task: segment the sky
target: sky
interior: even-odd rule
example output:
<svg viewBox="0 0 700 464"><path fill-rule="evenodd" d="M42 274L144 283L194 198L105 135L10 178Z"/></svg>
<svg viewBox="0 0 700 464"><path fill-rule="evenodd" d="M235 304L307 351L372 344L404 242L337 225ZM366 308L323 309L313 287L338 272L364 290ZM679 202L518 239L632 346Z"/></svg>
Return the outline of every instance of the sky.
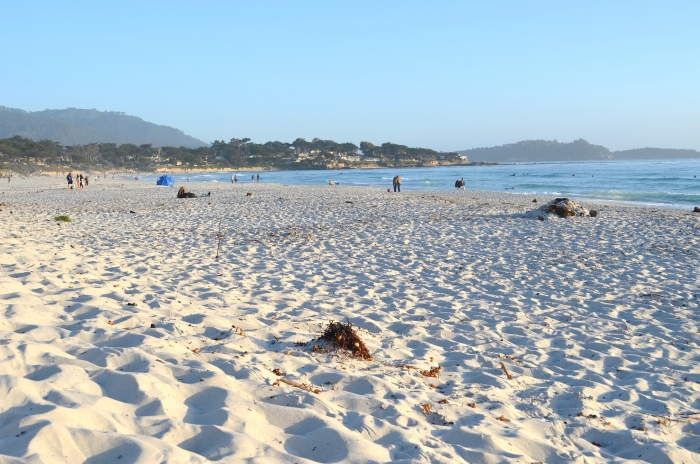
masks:
<svg viewBox="0 0 700 464"><path fill-rule="evenodd" d="M697 24L700 2L590 1L264 1L25 1L0 3L0 105L32 111L72 107L125 112L151 122L175 127L206 142L248 137L257 142L320 138L346 142L390 142L448 151L505 144L530 139L569 141L581 138L614 150L647 147L700 149L700 39Z"/></svg>

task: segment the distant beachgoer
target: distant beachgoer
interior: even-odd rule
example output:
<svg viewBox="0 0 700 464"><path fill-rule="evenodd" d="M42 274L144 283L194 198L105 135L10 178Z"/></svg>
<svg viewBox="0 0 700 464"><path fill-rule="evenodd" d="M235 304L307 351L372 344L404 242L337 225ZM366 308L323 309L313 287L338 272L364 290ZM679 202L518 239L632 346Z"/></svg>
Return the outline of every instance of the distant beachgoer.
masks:
<svg viewBox="0 0 700 464"><path fill-rule="evenodd" d="M460 183L460 188L464 190L466 185L465 179L463 178L461 178Z"/></svg>
<svg viewBox="0 0 700 464"><path fill-rule="evenodd" d="M238 182L238 178L237 175L234 175L234 182Z"/></svg>
<svg viewBox="0 0 700 464"><path fill-rule="evenodd" d="M71 190L73 187L73 177L71 172L70 171L66 177L67 182L68 184L68 186Z"/></svg>
<svg viewBox="0 0 700 464"><path fill-rule="evenodd" d="M89 185L89 181L88 176L85 176L84 179L85 186L88 186Z"/></svg>
<svg viewBox="0 0 700 464"><path fill-rule="evenodd" d="M334 186L335 184L336 183L331 180L327 181L329 182L329 185Z"/></svg>
<svg viewBox="0 0 700 464"><path fill-rule="evenodd" d="M457 188L457 189L461 188L461 180L459 179L457 179L455 183L455 188Z"/></svg>
<svg viewBox="0 0 700 464"><path fill-rule="evenodd" d="M254 182L255 180L255 175L251 175L251 182Z"/></svg>
<svg viewBox="0 0 700 464"><path fill-rule="evenodd" d="M236 176L232 175L231 178L231 182L234 183L234 177Z"/></svg>
<svg viewBox="0 0 700 464"><path fill-rule="evenodd" d="M400 192L400 191L402 180L399 174L393 178L393 182L394 192Z"/></svg>
<svg viewBox="0 0 700 464"><path fill-rule="evenodd" d="M257 178L256 181L259 182L260 180L260 176L261 175L257 174Z"/></svg>

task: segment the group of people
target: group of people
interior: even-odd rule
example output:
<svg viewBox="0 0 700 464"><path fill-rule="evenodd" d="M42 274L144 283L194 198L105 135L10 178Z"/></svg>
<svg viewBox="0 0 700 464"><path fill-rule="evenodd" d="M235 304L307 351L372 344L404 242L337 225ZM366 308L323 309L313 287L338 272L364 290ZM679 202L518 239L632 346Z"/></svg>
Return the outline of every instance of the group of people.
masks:
<svg viewBox="0 0 700 464"><path fill-rule="evenodd" d="M398 175L393 178L393 184L394 192L400 192L401 188L402 180L400 175ZM466 183L464 178L460 178L455 181L455 188L465 190L466 188Z"/></svg>
<svg viewBox="0 0 700 464"><path fill-rule="evenodd" d="M89 184L89 179L87 175L79 174L74 178L71 171L69 172L66 177L69 189L73 189L73 185L75 184L77 189L82 189Z"/></svg>
<svg viewBox="0 0 700 464"><path fill-rule="evenodd" d="M251 176L251 182L260 182L260 176L258 173L257 176L254 174L252 175ZM234 183L238 182L238 176L236 175L232 175L231 178L231 182Z"/></svg>

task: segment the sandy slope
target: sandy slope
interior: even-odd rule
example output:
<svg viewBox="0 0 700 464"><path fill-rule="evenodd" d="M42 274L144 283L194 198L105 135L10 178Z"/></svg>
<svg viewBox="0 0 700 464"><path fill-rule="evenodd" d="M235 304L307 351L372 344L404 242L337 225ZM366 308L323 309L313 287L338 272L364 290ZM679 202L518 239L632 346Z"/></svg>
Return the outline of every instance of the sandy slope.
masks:
<svg viewBox="0 0 700 464"><path fill-rule="evenodd" d="M0 220L0 398L0 462L337 462L534 462L587 462L635 460L658 463L699 461L700 424L678 414L700 411L698 328L700 213L600 205L601 217L540 221L522 218L532 198L476 192L408 192L397 194L358 188L261 185L188 184L197 193L212 191L212 197L177 201L173 189L126 181L99 181L83 191L68 191L55 179L17 180L0 187ZM358 326L376 361L366 362L316 352L295 343L315 339L329 320L348 320ZM319 394L277 382L276 368ZM219 223L224 234L221 260L214 261ZM442 365L440 378L423 377L418 371ZM67 213L75 222L58 225L52 217ZM514 378L506 378L501 362Z"/></svg>

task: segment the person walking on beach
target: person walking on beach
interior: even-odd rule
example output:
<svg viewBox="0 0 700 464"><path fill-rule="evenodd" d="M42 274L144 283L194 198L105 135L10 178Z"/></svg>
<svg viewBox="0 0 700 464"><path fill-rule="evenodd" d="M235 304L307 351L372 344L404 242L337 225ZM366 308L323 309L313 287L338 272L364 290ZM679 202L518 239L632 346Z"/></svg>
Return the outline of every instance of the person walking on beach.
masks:
<svg viewBox="0 0 700 464"><path fill-rule="evenodd" d="M231 178L231 182L234 183L234 177L236 176L232 175Z"/></svg>
<svg viewBox="0 0 700 464"><path fill-rule="evenodd" d="M234 175L234 182L238 182L238 178L237 175Z"/></svg>
<svg viewBox="0 0 700 464"><path fill-rule="evenodd" d="M255 175L251 175L251 182L254 183L255 181Z"/></svg>
<svg viewBox="0 0 700 464"><path fill-rule="evenodd" d="M89 180L87 174L84 178L84 181L86 188L89 184Z"/></svg>
<svg viewBox="0 0 700 464"><path fill-rule="evenodd" d="M257 176L256 182L259 182L260 180L260 176L258 173Z"/></svg>
<svg viewBox="0 0 700 464"><path fill-rule="evenodd" d="M402 180L399 174L393 178L393 182L394 192L400 192L400 191Z"/></svg>
<svg viewBox="0 0 700 464"><path fill-rule="evenodd" d="M73 179L72 172L69 172L67 176L66 175L67 184L68 182L68 186L71 190L73 187Z"/></svg>
<svg viewBox="0 0 700 464"><path fill-rule="evenodd" d="M463 190L465 190L465 186L466 184L464 178L461 178L460 181L460 188Z"/></svg>

